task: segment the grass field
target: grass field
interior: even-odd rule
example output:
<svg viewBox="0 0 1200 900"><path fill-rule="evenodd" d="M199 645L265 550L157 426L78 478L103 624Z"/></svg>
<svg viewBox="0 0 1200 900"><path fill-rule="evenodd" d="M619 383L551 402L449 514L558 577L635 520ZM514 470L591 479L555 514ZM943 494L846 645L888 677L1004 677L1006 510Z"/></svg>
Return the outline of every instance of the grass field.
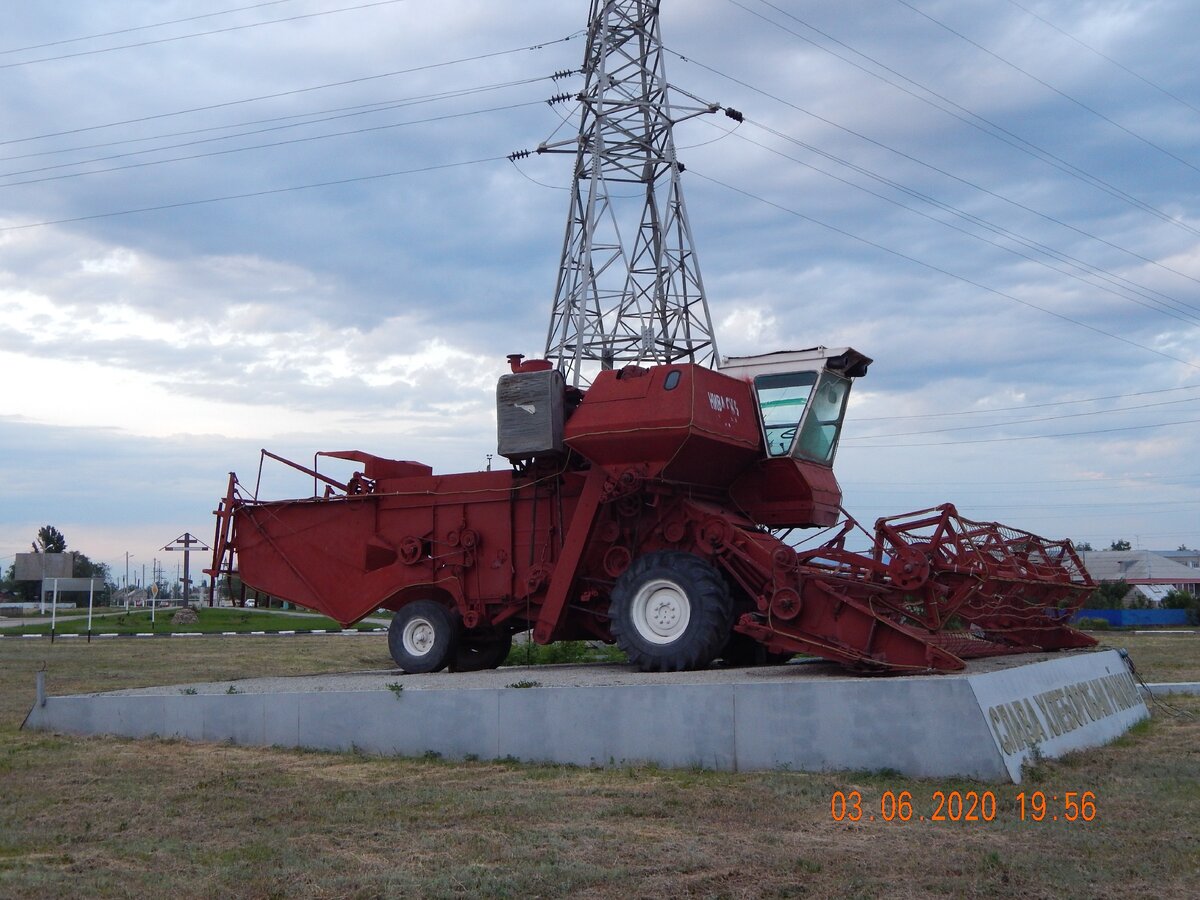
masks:
<svg viewBox="0 0 1200 900"><path fill-rule="evenodd" d="M1019 821L1016 786L906 778L890 773L720 773L633 768L602 770L483 761L464 763L102 738L80 739L17 730L33 698L33 673L45 661L51 694L202 680L385 668L385 636L85 642L0 641L0 897L130 896L501 897L1065 897L1193 897L1200 878L1196 817L1200 804L1200 701L1173 699L1178 716L1157 708L1151 722L1112 745L1037 766L1023 790L1095 792L1098 816L1089 823ZM994 790L998 812L993 823L834 822L829 811L833 792L855 790L874 808L885 791L911 791L917 810L928 814L934 790ZM1200 635L1164 637L1111 633L1100 636L1107 645L1127 647L1146 681L1200 680Z"/></svg>
<svg viewBox="0 0 1200 900"><path fill-rule="evenodd" d="M309 615L301 616L278 612L264 612L253 609L200 607L197 611L199 622L175 624L172 620L175 610L157 611L153 614L148 609L93 616L92 633L112 633L119 634L193 632L205 633L300 630L338 630L342 626L328 617ZM87 633L87 618L72 617L55 623L56 635ZM44 622L4 628L0 634L50 634L50 623ZM380 626L364 623L359 629L374 629Z"/></svg>

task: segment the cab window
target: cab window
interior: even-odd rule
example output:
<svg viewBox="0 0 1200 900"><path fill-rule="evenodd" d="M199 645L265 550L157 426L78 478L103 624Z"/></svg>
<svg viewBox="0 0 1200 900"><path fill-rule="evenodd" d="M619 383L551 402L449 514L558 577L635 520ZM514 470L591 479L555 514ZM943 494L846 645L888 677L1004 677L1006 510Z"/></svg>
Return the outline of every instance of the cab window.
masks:
<svg viewBox="0 0 1200 900"><path fill-rule="evenodd" d="M800 372L762 375L755 378L754 383L764 427L768 454L773 457L788 455L792 448L803 413L817 379L817 372Z"/></svg>
<svg viewBox="0 0 1200 900"><path fill-rule="evenodd" d="M822 373L810 397L797 441L792 452L794 457L826 464L832 464L846 408L851 381L841 376L828 371Z"/></svg>
<svg viewBox="0 0 1200 900"><path fill-rule="evenodd" d="M847 403L851 381L828 370L820 373L810 371L757 376L754 381L769 457L787 456L828 465L832 463Z"/></svg>

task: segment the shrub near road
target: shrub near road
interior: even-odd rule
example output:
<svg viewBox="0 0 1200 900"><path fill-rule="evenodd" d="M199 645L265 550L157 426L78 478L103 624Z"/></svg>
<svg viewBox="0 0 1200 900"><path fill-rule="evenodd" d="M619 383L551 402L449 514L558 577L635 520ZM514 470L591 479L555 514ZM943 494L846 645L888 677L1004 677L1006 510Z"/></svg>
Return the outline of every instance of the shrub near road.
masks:
<svg viewBox="0 0 1200 900"><path fill-rule="evenodd" d="M34 671L45 661L51 693L274 675L388 668L385 635L342 640L317 637L86 642L0 641L0 828L0 897L153 896L678 897L851 897L986 896L1193 897L1197 874L1195 809L1200 808L1200 701L1171 701L1193 718L1175 718L1157 709L1152 723L1110 746L1039 766L1022 787L906 778L886 773L720 773L633 768L598 770L485 761L460 763L99 738L85 740L16 730L33 697ZM833 821L831 797L857 790L876 814L883 794L909 791L923 813L935 791L995 791L999 811L994 822L901 823ZM1200 679L1200 641L1195 636L1151 637L1117 634L1104 639L1129 648L1147 680ZM1019 820L1018 793L1096 792L1097 816L1091 823Z"/></svg>

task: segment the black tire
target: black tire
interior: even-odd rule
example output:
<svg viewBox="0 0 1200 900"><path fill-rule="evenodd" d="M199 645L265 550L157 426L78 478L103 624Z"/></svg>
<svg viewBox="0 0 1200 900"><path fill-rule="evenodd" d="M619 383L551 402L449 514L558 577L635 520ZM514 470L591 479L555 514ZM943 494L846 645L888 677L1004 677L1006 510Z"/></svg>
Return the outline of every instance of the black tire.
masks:
<svg viewBox="0 0 1200 900"><path fill-rule="evenodd" d="M452 671L465 672L488 670L498 668L508 656L512 646L512 635L491 633L479 634L465 633L460 636L453 661L450 666Z"/></svg>
<svg viewBox="0 0 1200 900"><path fill-rule="evenodd" d="M701 558L685 552L661 551L641 556L621 575L613 589L610 610L612 636L618 646L641 671L680 671L707 667L717 656L729 637L733 622L733 604L728 586L718 570Z"/></svg>
<svg viewBox="0 0 1200 900"><path fill-rule="evenodd" d="M458 620L445 606L432 600L419 600L407 604L394 614L388 633L389 650L398 667L405 672L414 674L434 672L443 668L453 659L458 641Z"/></svg>
<svg viewBox="0 0 1200 900"><path fill-rule="evenodd" d="M720 655L720 659L727 665L733 667L748 667L785 664L795 655L791 653L774 653L747 635L734 632Z"/></svg>

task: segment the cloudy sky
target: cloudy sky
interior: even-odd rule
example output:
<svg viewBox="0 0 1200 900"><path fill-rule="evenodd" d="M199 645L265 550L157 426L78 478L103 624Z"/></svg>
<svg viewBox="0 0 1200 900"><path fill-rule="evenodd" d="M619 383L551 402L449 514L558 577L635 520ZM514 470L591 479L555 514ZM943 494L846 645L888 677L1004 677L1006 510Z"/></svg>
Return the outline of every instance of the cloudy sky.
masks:
<svg viewBox="0 0 1200 900"><path fill-rule="evenodd" d="M184 530L210 539L213 508L231 469L253 484L260 446L305 460L315 450L352 448L428 462L441 472L481 469L494 446L494 385L509 352L542 352L567 208L568 156L505 157L574 131L571 106L544 102L583 83L550 76L579 66L589 4L583 0L390 0L176 0L6 4L0 67L0 566L50 523L76 548L136 578ZM1152 550L1200 543L1200 68L1194 64L1200 21L1186 0L666 0L661 21L671 84L743 112L746 122L703 116L677 129L687 200L720 348L725 355L848 343L877 360L857 389L837 466L848 509L863 521L952 499L968 515L1104 546L1118 537Z"/></svg>

